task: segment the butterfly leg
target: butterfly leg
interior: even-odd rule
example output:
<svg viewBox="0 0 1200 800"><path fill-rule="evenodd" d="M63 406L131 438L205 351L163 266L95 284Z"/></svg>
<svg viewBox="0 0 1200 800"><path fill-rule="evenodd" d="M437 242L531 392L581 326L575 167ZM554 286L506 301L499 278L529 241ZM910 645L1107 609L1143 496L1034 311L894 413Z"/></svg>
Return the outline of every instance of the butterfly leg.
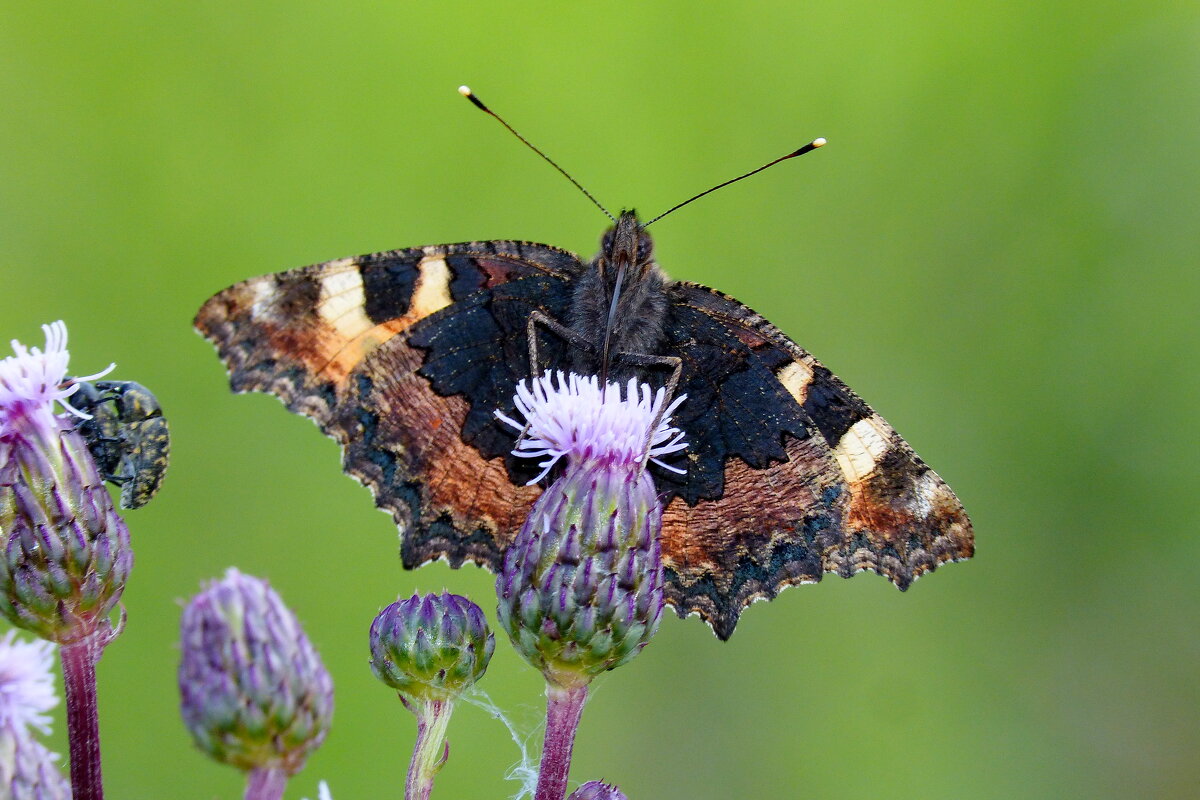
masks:
<svg viewBox="0 0 1200 800"><path fill-rule="evenodd" d="M648 455L654 435L662 421L666 408L671 404L681 379L682 361L678 356L665 356L645 354L619 353L618 356L622 363L638 366L649 367L670 367L672 371L664 387L664 400L650 427L643 453L643 461Z"/></svg>
<svg viewBox="0 0 1200 800"><path fill-rule="evenodd" d="M527 322L527 348L529 356L530 374L531 382L541 376L541 371L538 355L538 341L537 328L539 324L569 343L595 353L595 345L541 311L533 311ZM528 421L517 438L517 445L524 440L528 432L529 426Z"/></svg>
<svg viewBox="0 0 1200 800"><path fill-rule="evenodd" d="M537 326L541 325L567 342L590 352L595 352L596 348L594 344L551 317L540 311L533 311L527 322L527 346L530 363L530 375L532 380L540 377L541 371L538 361Z"/></svg>

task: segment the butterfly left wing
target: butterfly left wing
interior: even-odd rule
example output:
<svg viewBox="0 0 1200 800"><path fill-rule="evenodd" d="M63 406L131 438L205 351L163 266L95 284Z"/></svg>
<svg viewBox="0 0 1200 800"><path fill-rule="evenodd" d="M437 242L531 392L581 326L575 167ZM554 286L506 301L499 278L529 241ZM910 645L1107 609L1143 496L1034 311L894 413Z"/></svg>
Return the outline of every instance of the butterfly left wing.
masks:
<svg viewBox="0 0 1200 800"><path fill-rule="evenodd" d="M663 552L668 598L680 614L699 613L723 640L731 636L742 608L758 598L771 598L788 585L818 581L826 571L848 577L862 570L876 570L905 590L916 578L946 561L970 558L974 547L971 523L954 493L873 410L818 361L758 314L731 297L697 284L677 283L671 287L673 305L667 329L672 351L685 359L681 391L689 395L676 422L687 431L691 464L687 477L655 476L670 498L664 513Z"/></svg>
<svg viewBox="0 0 1200 800"><path fill-rule="evenodd" d="M306 415L343 447L344 470L372 489L377 505L391 511L402 533L402 559L409 568L442 556L456 566L467 560L494 566L540 488L513 484L501 457L486 457L460 435L472 411L466 399L437 392L418 372L426 357L411 341L415 331L451 342L451 358L503 368L508 361L495 355L517 334L499 335L491 328L497 308L511 316L526 313L581 268L575 255L545 245L497 241L405 249L333 261L244 281L215 295L200 309L194 324L217 348L236 392L262 391L276 395L292 411Z"/></svg>

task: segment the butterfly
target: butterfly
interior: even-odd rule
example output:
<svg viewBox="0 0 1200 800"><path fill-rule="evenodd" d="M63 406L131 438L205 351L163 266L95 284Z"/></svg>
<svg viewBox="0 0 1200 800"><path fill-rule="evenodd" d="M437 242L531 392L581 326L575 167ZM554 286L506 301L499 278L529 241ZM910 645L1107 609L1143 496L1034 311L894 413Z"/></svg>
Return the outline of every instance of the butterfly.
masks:
<svg viewBox="0 0 1200 800"><path fill-rule="evenodd" d="M560 248L525 241L483 241L402 249L336 260L243 281L211 297L199 311L194 324L216 347L236 392L270 392L291 410L311 418L343 447L343 470L371 488L377 505L391 512L402 533L401 561L411 569L441 557L455 568L468 561L496 570L542 487L528 484L540 468L511 454L518 434L497 421L496 410L512 417L514 388L534 371L560 369L621 379L631 377L687 395L671 423L685 432L688 448L684 473L651 467L664 504L662 543L666 601L682 616L698 613L722 640L730 638L744 606L792 585L819 581L829 571L845 577L873 569L903 589L941 563L969 558L975 549L971 523L955 494L890 426L826 367L760 315L728 295L698 284L669 280L656 263L646 223L624 211L604 234L598 255L588 262Z"/></svg>

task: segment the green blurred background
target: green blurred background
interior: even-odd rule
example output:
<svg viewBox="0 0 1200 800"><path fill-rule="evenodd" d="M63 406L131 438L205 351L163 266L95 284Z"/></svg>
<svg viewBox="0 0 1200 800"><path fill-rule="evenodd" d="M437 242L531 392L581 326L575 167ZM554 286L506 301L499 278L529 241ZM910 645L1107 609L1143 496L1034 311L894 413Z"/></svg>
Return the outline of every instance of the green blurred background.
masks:
<svg viewBox="0 0 1200 800"><path fill-rule="evenodd" d="M700 621L669 618L643 656L600 682L580 732L572 777L616 780L633 799L734 797L1105 798L1193 796L1200 778L1196 477L1200 206L1200 12L1194 2L906 3L633 3L3 2L0 32L0 337L40 343L38 324L63 317L71 327L73 369L87 373L108 363L157 392L173 424L172 468L159 499L129 516L138 562L126 595L130 625L99 666L106 776L110 798L239 798L241 777L194 751L177 715L178 603L231 564L269 578L302 619L338 684L336 727L287 797L313 796L318 778L329 779L337 800L399 796L415 725L366 667L366 626L397 593L452 588L493 609L492 578L478 569L401 571L394 526L340 470L336 445L267 396L231 396L215 354L189 327L194 310L213 292L246 277L332 258L404 246L487 238L529 238L592 255L605 220L569 185L453 91L465 81L610 206L635 205L649 215L819 135L831 146L711 197L655 226L660 262L671 275L721 287L760 311L825 361L893 423L958 492L977 525L978 557L940 570L903 595L872 574L799 588L749 610L731 642L720 644ZM454 751L434 798L498 798L514 791L502 776L518 754L499 722L464 707L450 726ZM542 682L502 641L483 687L537 745ZM60 715L52 745L66 750Z"/></svg>

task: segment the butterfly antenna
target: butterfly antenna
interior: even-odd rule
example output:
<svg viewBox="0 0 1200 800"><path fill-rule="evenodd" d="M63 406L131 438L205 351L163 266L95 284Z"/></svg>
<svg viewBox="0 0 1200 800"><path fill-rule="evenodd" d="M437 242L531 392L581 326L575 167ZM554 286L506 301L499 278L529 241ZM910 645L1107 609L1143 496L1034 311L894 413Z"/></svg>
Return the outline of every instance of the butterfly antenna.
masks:
<svg viewBox="0 0 1200 800"><path fill-rule="evenodd" d="M530 142L511 126L501 117L484 104L466 85L459 87L458 92L478 108L499 121L506 129L564 176L610 219L615 223L617 219L595 199L596 198L568 173L548 156Z"/></svg>
<svg viewBox="0 0 1200 800"><path fill-rule="evenodd" d="M671 213L704 196L724 187L754 175L774 165L786 160L805 154L825 145L827 140L823 138L818 138L795 151L785 155L749 172L717 185L686 200L671 208L642 225L643 229Z"/></svg>

